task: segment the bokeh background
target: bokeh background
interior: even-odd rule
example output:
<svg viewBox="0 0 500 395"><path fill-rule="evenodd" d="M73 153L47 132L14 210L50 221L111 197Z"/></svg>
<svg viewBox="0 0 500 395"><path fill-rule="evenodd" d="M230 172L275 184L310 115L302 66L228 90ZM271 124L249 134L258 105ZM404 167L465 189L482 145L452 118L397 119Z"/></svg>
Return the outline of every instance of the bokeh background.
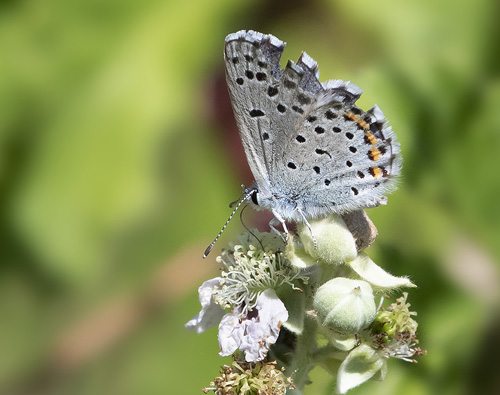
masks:
<svg viewBox="0 0 500 395"><path fill-rule="evenodd" d="M500 5L499 1L408 0L230 1L94 0L75 2L60 0L9 0L0 2L0 392L7 394L199 394L228 359L219 358L215 328L201 335L185 332L183 324L198 312L197 286L217 273L216 254L243 227L235 218L210 258L202 261L201 254L229 215L228 203L240 196L240 184L252 182L241 148L225 86L222 54L225 35L244 28L273 34L289 43L282 60L297 59L303 49L319 62L322 80L337 78L352 81L366 91L358 103L365 111L377 102L390 120L403 148L404 170L399 190L390 196L389 205L368 211L381 235L368 252L377 263L397 275L409 275L419 288L411 291L409 300L419 315L421 346L429 351L417 365L391 360L386 381L366 383L351 394L500 394L500 282L499 269L500 247L500 77L499 73ZM330 377L316 368L305 394L331 394L335 385ZM255 212L248 210L243 215L248 225L258 220Z"/></svg>

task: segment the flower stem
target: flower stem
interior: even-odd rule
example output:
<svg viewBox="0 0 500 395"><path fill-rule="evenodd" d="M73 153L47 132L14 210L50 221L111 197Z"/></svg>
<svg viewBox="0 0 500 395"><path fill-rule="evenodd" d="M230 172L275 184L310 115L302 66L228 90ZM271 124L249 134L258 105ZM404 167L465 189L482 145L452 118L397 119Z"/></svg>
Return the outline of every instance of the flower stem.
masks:
<svg viewBox="0 0 500 395"><path fill-rule="evenodd" d="M308 375L310 371L314 366L314 361L312 356L316 350L317 346L316 344L317 324L314 317L306 315L302 334L297 338L293 360L289 368L289 371L293 378L295 386L300 390L309 383L309 377Z"/></svg>

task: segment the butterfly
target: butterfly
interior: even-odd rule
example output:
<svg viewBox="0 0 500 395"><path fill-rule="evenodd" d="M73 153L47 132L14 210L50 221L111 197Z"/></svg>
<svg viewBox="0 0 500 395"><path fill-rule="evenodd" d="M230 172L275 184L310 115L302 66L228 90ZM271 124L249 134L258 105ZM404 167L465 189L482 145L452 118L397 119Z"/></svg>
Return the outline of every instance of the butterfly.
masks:
<svg viewBox="0 0 500 395"><path fill-rule="evenodd" d="M363 91L349 81L335 80L320 83L317 63L303 51L296 64L289 60L285 68L281 69L280 60L286 43L271 35L243 30L226 36L224 55L227 84L236 121L246 156L255 181L254 185L246 189L233 214L243 202L251 201L257 208L270 210L275 215L270 227L279 220L288 236L286 221L304 222L310 229L309 220L326 216L333 213L339 214L385 204L387 200L385 195L395 189L395 179L401 168L400 147L380 108L376 105L366 112L354 105ZM213 243L205 252L205 256L225 228L227 222Z"/></svg>

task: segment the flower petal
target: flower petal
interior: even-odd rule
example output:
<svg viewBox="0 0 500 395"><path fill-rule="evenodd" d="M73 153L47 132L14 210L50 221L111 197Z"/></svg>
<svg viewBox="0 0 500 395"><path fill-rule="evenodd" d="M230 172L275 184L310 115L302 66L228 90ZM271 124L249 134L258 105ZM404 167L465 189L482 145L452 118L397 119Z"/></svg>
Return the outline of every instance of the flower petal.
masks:
<svg viewBox="0 0 500 395"><path fill-rule="evenodd" d="M198 289L200 303L202 308L199 314L194 317L188 322L185 324L185 328L189 331L200 333L218 324L226 311L213 301L212 294L214 287L219 285L221 278L218 277L213 279L205 281Z"/></svg>
<svg viewBox="0 0 500 395"><path fill-rule="evenodd" d="M239 349L245 353L245 358L247 362L255 362L263 360L266 356L271 345L275 343L279 335L281 323L287 321L288 317L288 313L282 301L277 296L274 290L268 289L259 295L255 309L256 309L258 314L250 320L246 321L246 330L247 334L243 339L242 344Z"/></svg>
<svg viewBox="0 0 500 395"><path fill-rule="evenodd" d="M245 331L246 326L241 321L241 314L238 308L225 315L222 319L219 326L218 336L220 352L219 355L224 356L232 355L241 345Z"/></svg>

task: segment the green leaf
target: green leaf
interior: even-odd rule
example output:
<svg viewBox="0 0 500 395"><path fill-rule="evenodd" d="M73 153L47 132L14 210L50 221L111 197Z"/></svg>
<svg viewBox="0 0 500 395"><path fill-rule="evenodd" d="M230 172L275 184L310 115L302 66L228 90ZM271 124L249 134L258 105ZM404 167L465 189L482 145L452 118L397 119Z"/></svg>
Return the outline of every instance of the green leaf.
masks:
<svg viewBox="0 0 500 395"><path fill-rule="evenodd" d="M349 390L363 383L371 378L385 366L386 360L377 351L366 345L362 345L351 351L340 367L337 379L337 392L340 394L344 394Z"/></svg>
<svg viewBox="0 0 500 395"><path fill-rule="evenodd" d="M364 253L360 252L358 256L353 261L347 262L357 274L364 280L370 283L374 290L391 290L403 287L416 287L407 277L397 277L390 274L377 265Z"/></svg>

